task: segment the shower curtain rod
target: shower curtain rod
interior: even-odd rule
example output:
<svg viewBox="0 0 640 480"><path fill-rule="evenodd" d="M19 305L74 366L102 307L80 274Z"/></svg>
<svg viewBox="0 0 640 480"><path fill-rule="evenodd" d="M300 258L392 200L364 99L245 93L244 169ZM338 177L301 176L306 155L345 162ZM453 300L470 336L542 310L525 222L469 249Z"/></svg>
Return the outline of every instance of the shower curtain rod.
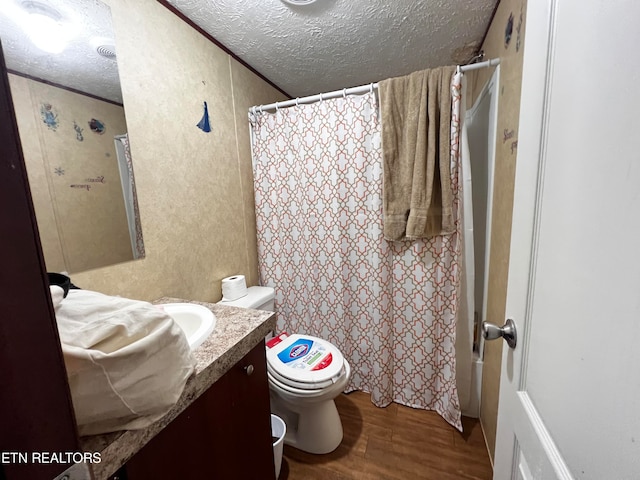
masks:
<svg viewBox="0 0 640 480"><path fill-rule="evenodd" d="M263 111L289 107L300 104L309 104L328 99L342 97L346 97L346 95L361 94L368 92L373 92L373 90L378 88L378 83L372 83L370 84L338 90L331 92L314 95L265 105L254 106L249 109L249 112L255 114ZM498 65L500 62L500 58L496 58L468 65L458 66L459 71L464 72Z"/></svg>

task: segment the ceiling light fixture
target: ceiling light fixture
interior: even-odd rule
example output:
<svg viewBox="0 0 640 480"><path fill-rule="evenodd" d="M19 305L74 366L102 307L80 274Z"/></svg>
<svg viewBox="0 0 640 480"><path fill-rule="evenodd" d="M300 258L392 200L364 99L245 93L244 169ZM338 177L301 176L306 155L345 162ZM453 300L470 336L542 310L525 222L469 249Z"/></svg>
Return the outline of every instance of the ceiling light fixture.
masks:
<svg viewBox="0 0 640 480"><path fill-rule="evenodd" d="M73 28L69 25L64 24L62 15L59 12L45 4L34 1L26 1L21 4L24 10L28 14L23 17L22 24L23 28L34 45L44 51L51 53L61 53L75 33Z"/></svg>
<svg viewBox="0 0 640 480"><path fill-rule="evenodd" d="M304 6L309 5L316 2L318 0L282 0L282 1L291 5L298 6Z"/></svg>

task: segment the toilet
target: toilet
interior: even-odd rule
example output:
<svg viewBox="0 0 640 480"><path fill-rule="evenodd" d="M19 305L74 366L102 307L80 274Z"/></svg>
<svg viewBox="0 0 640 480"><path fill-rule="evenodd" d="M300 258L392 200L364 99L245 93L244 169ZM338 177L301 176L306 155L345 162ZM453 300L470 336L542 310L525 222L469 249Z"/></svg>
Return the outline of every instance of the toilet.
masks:
<svg viewBox="0 0 640 480"><path fill-rule="evenodd" d="M334 400L344 389L350 376L351 370L349 364L338 349L328 341L308 335L283 333L267 341L267 370L270 392L272 413L283 419L286 425L285 443L308 453L323 454L333 451L340 445L343 437L342 424ZM262 310L275 311L274 298L274 289L270 287L249 287L247 295L233 301L221 301L220 304Z"/></svg>

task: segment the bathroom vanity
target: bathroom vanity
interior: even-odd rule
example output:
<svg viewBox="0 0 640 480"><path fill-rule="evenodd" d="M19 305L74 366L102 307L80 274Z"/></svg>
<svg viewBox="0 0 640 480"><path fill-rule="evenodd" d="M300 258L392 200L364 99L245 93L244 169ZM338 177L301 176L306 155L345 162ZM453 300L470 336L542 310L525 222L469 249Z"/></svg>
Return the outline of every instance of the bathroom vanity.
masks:
<svg viewBox="0 0 640 480"><path fill-rule="evenodd" d="M221 478L268 478L274 471L269 418L268 389L266 373L264 344L259 343L244 357L134 456L125 465L128 480Z"/></svg>
<svg viewBox="0 0 640 480"><path fill-rule="evenodd" d="M205 306L213 311L217 318L216 328L206 341L193 352L197 362L196 372L189 380L179 401L165 417L147 428L81 438L84 452L101 452L102 462L93 466L95 480L111 479L116 480L209 479L247 478L264 479L275 478L270 422L269 393L265 357L264 336L275 327L275 313L197 302L191 302ZM154 303L185 302L179 299L163 298Z"/></svg>

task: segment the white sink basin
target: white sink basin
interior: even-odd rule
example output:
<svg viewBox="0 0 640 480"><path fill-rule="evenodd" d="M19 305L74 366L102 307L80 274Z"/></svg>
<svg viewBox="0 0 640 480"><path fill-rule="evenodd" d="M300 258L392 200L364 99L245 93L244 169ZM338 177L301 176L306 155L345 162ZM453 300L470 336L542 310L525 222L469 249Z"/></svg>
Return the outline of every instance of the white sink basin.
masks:
<svg viewBox="0 0 640 480"><path fill-rule="evenodd" d="M191 350L194 350L203 343L206 338L211 334L215 327L217 319L213 313L207 308L200 305L188 303L172 303L159 305L170 316L171 316L184 332L190 346Z"/></svg>

